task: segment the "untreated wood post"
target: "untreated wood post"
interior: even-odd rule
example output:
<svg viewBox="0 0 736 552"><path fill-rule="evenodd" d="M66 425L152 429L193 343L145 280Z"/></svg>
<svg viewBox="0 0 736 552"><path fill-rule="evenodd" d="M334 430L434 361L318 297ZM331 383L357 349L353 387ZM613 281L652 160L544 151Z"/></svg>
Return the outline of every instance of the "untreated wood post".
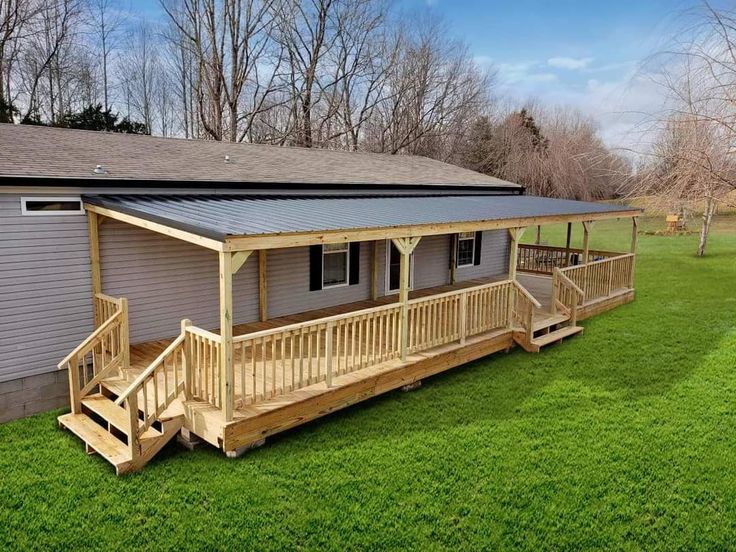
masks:
<svg viewBox="0 0 736 552"><path fill-rule="evenodd" d="M127 397L126 401L129 424L128 446L131 456L131 460L135 461L141 453L138 436L139 422L139 417L137 398L137 391L132 393Z"/></svg>
<svg viewBox="0 0 736 552"><path fill-rule="evenodd" d="M394 244L401 254L400 265L400 282L399 299L401 304L400 343L401 361L405 362L407 358L408 342L408 308L410 277L410 267L411 255L420 240L419 236L414 238L397 238L392 240Z"/></svg>
<svg viewBox="0 0 736 552"><path fill-rule="evenodd" d="M219 259L220 316L220 341L219 370L221 377L221 397L223 414L226 422L232 420L234 404L234 377L233 354L233 316L232 293L232 252L219 252Z"/></svg>
<svg viewBox="0 0 736 552"><path fill-rule="evenodd" d="M518 254L518 244L526 228L524 227L520 227L516 228L509 228L508 231L511 238L509 258L508 277L512 282L516 281ZM508 308L509 316L512 316L514 300L514 289L512 284L508 299Z"/></svg>
<svg viewBox="0 0 736 552"><path fill-rule="evenodd" d="M327 387L332 387L333 358L333 331L335 327L335 322L333 321L327 324L326 328L325 343L326 383Z"/></svg>
<svg viewBox="0 0 736 552"><path fill-rule="evenodd" d="M585 266L584 271L583 286L580 286L585 294L584 300L587 299L588 279L588 273L589 253L589 245L590 231L592 227L593 221L583 221L582 223L584 231L583 244L583 263Z"/></svg>
<svg viewBox="0 0 736 552"><path fill-rule="evenodd" d="M636 253L638 238L638 217L632 217L632 231L630 251L634 255L631 259L631 262L629 278L629 288L633 289L634 285L635 265L636 257Z"/></svg>
<svg viewBox="0 0 736 552"><path fill-rule="evenodd" d="M458 239L457 235L451 235L450 238L451 253L450 258L450 275L449 280L451 285L455 285L457 278L457 257Z"/></svg>
<svg viewBox="0 0 736 552"><path fill-rule="evenodd" d="M130 349L129 326L129 317L128 302L127 298L119 298L119 304L122 319L120 329L120 345L122 349L122 360L123 368L127 371L130 367Z"/></svg>
<svg viewBox="0 0 736 552"><path fill-rule="evenodd" d="M376 301L378 298L379 270L379 241L372 241L371 256L371 300Z"/></svg>
<svg viewBox="0 0 736 552"><path fill-rule="evenodd" d="M526 228L524 227L520 227L516 228L509 228L508 231L511 237L509 258L508 277L509 280L515 280L516 278L518 255L518 248L519 242Z"/></svg>
<svg viewBox="0 0 736 552"><path fill-rule="evenodd" d="M459 324L460 344L464 345L466 341L467 327L467 303L468 295L466 291L460 295L459 320Z"/></svg>
<svg viewBox="0 0 736 552"><path fill-rule="evenodd" d="M67 365L68 371L70 395L71 410L73 414L77 414L81 413L81 404L79 378L79 359L77 356L73 356L69 361Z"/></svg>
<svg viewBox="0 0 736 552"><path fill-rule="evenodd" d="M191 345L192 345L191 337L187 330L192 324L190 319L183 319L181 322L181 333L184 337L184 340L182 350L182 363L184 386L184 395L187 400L191 399L192 395L191 391L192 387L193 358Z"/></svg>
<svg viewBox="0 0 736 552"><path fill-rule="evenodd" d="M267 250L258 250L258 271L259 293L259 318L261 322L268 320L268 298L267 275Z"/></svg>
<svg viewBox="0 0 736 552"><path fill-rule="evenodd" d="M95 301L96 295L102 293L100 254L99 237L99 217L97 213L91 211L87 211L87 216L89 239L89 248L93 305L94 315L94 324L96 329L103 321L99 319L99 314L95 305Z"/></svg>

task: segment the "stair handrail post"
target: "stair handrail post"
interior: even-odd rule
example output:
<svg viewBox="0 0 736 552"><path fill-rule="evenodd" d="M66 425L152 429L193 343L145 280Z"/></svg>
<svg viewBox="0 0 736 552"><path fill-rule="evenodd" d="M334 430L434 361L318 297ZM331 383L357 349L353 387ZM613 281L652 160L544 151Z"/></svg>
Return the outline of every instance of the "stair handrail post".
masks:
<svg viewBox="0 0 736 552"><path fill-rule="evenodd" d="M137 391L135 391L126 398L126 410L128 415L129 425L128 447L131 455L131 459L134 460L140 455L140 447L138 430L139 426L138 410Z"/></svg>
<svg viewBox="0 0 736 552"><path fill-rule="evenodd" d="M72 413L77 414L81 413L81 398L80 393L81 389L79 383L79 359L77 355L73 355L68 361L67 366L69 381L70 397L71 409Z"/></svg>
<svg viewBox="0 0 736 552"><path fill-rule="evenodd" d="M190 400L192 395L192 384L193 360L191 335L188 331L188 329L192 324L191 319L183 319L181 322L181 333L184 338L182 350L182 364L185 399Z"/></svg>
<svg viewBox="0 0 736 552"><path fill-rule="evenodd" d="M123 368L127 371L130 367L130 355L129 332L129 315L128 302L127 298L123 297L119 299L118 307L121 313L121 321L119 337L120 339L120 345L122 352L122 362Z"/></svg>
<svg viewBox="0 0 736 552"><path fill-rule="evenodd" d="M460 344L464 345L466 341L467 331L467 312L468 292L463 292L460 296L459 321L459 330Z"/></svg>

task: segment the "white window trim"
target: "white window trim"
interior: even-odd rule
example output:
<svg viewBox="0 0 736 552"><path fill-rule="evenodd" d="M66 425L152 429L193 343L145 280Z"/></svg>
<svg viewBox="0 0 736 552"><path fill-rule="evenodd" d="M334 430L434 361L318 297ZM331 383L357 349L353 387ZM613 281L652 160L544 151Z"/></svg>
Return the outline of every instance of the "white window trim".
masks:
<svg viewBox="0 0 736 552"><path fill-rule="evenodd" d="M343 251L340 250L336 251L326 251L324 247L322 247L322 289L332 289L350 286L350 243L346 243L346 249ZM344 254L346 257L346 281L343 283L329 284L325 284L325 255L332 255L335 254Z"/></svg>
<svg viewBox="0 0 736 552"><path fill-rule="evenodd" d="M474 231L472 237L461 238L459 233L457 235L457 239L455 245L456 249L455 253L456 261L456 268L460 268L474 266L475 255L476 251L476 235ZM471 259L470 263L460 264L460 241L467 241L472 240L473 245Z"/></svg>
<svg viewBox="0 0 736 552"><path fill-rule="evenodd" d="M396 289L390 289L390 251L392 243L391 239L386 241L385 270L385 278L384 287L385 295L392 295L400 293L400 287ZM410 267L409 290L414 290L414 280L415 272L414 268L415 262L415 255L413 251L410 256Z"/></svg>
<svg viewBox="0 0 736 552"><path fill-rule="evenodd" d="M85 214L83 203L80 196L21 196L21 212L23 216L64 216ZM63 202L78 201L80 206L79 210L61 211L38 211L28 210L26 206L29 201L33 202L37 201L56 202Z"/></svg>

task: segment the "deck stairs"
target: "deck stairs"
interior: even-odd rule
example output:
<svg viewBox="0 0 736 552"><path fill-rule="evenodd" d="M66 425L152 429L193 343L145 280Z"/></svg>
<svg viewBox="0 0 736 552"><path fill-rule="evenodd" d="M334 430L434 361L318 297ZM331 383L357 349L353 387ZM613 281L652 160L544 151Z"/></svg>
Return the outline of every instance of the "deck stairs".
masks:
<svg viewBox="0 0 736 552"><path fill-rule="evenodd" d="M176 435L184 424L184 414L181 401L175 400L140 437L138 445L134 451L130 444L128 435L130 423L126 409L114 403L115 399L127 390L130 383L127 378L116 375L101 381L97 392L88 395L81 399L81 412L62 415L58 418L59 426L73 433L83 441L88 454L98 454L114 466L118 475L139 469L144 465ZM142 427L143 412L139 411L140 427ZM139 405L145 399L140 394Z"/></svg>
<svg viewBox="0 0 736 552"><path fill-rule="evenodd" d="M549 345L560 342L565 338L575 335L583 331L583 327L571 324L571 319L569 315L564 313L557 313L553 314L537 309L534 316L531 336L527 336L525 332L515 333L515 341L528 352L538 352L543 348Z"/></svg>

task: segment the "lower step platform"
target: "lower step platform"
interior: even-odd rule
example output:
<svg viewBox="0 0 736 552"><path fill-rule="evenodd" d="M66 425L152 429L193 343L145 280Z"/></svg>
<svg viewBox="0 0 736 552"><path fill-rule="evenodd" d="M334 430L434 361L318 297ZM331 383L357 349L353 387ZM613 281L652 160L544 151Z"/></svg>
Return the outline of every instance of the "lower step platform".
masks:
<svg viewBox="0 0 736 552"><path fill-rule="evenodd" d="M583 327L579 326L566 326L535 338L531 340L531 345L539 350L543 347L562 340L563 338L575 335L583 331Z"/></svg>

